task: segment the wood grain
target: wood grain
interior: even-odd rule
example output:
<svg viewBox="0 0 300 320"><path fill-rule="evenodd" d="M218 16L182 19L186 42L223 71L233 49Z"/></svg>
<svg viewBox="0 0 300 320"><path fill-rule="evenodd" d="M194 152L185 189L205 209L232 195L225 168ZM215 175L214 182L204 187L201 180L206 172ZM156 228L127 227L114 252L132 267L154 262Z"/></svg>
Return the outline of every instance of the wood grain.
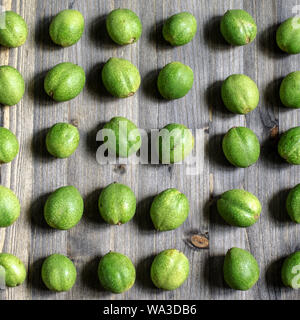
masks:
<svg viewBox="0 0 300 320"><path fill-rule="evenodd" d="M284 208L287 191L300 181L300 173L297 166L289 166L279 159L276 152L276 127L281 132L299 124L299 111L285 109L279 101L278 88L280 81L288 72L300 69L299 56L288 56L277 50L274 34L279 23L293 15L292 8L299 3L295 0L286 1L256 0L251 1L231 0L176 0L70 1L7 0L0 2L6 10L14 10L24 17L30 27L27 43L18 49L0 49L1 65L8 64L18 68L24 77L27 85L25 96L17 106L1 108L1 124L16 133L21 145L20 153L12 163L1 166L1 183L15 191L22 204L22 216L13 226L0 230L0 251L14 253L23 260L29 270L27 282L19 287L0 292L0 299L280 299L300 299L299 292L283 288L280 279L280 268L283 257L299 248L299 226L290 222ZM106 121L116 115L127 117L149 132L172 122L182 123L197 132L196 147L189 162L179 165L99 165L96 160L97 143L96 134ZM53 230L46 225L43 218L43 207L48 194L57 188L70 183L79 189L85 199L85 214L79 225L68 231ZM224 224L217 214L215 206L216 197L230 188L244 188L258 196L263 206L261 220L249 229L233 228ZM157 193L169 187L177 188L186 194L190 200L191 209L189 218L179 230L160 233L154 231L149 215L150 202ZM137 213L132 221L122 226L110 226L101 221L96 204L101 189L113 181L124 183L133 188L138 200ZM172 292L165 292L155 289L149 277L150 266L154 255L165 249L174 247L183 251L191 263L190 277L182 287ZM87 82L84 91L74 100L58 104L46 96L43 89L43 78L50 68L65 60L81 65L86 70ZM235 169L226 163L221 148L221 139L228 129L238 125L246 125L258 135L262 146L261 158L257 164L247 169ZM104 291L100 286L97 277L97 266L100 257L110 250L122 252L132 259L137 269L136 285L129 291L117 296ZM245 73L257 82L261 94L260 107L246 116L236 116L226 111L220 99L220 83L232 73ZM261 268L261 276L257 285L248 292L233 291L224 284L222 270L224 255L233 245L250 250L257 259ZM142 78L141 88L135 96L125 99L116 99L106 93L100 81L101 66L112 56L127 58L139 68ZM244 8L256 18L259 32L256 40L246 47L232 48L225 43L219 32L220 17L230 8ZM170 61L180 61L192 67L195 74L195 84L187 97L174 101L161 100L156 89L156 78L159 70ZM68 255L75 263L78 273L77 283L71 291L64 293L54 293L45 289L40 277L40 270L43 259L48 255L55 252ZM124 7L134 10L140 17L143 24L143 35L136 44L120 47L110 40L105 29L105 17L113 8ZM63 49L54 45L49 38L48 29L52 17L65 7L81 10L87 23L82 39L74 46ZM64 160L54 159L47 154L44 143L45 135L50 126L61 121L76 123L80 131L81 141L79 148L73 156ZM169 47L161 37L162 22L169 16L180 11L190 11L198 20L198 31L194 40L186 46L175 48ZM204 249L195 248L190 241L192 235L202 235L209 239L209 247Z"/></svg>

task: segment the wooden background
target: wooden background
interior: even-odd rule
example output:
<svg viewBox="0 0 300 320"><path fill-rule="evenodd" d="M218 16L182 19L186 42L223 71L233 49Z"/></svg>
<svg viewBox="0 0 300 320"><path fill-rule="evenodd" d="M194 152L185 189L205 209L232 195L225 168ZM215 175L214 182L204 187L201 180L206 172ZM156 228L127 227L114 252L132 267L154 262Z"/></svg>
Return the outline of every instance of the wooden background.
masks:
<svg viewBox="0 0 300 320"><path fill-rule="evenodd" d="M1 184L12 189L20 199L22 207L21 216L13 226L0 230L0 251L14 254L21 258L29 270L27 280L22 286L0 292L0 299L300 299L300 292L282 287L280 276L282 258L300 248L299 239L299 226L290 221L285 210L285 200L288 190L300 181L299 167L289 165L280 160L276 152L278 133L300 124L298 111L284 108L279 101L278 90L281 79L288 73L300 69L299 55L289 56L280 52L275 43L275 32L278 24L293 15L293 6L300 5L300 1L258 0L254 1L186 0L78 1L56 0L3 0L3 9L15 11L25 18L30 29L27 43L18 49L0 49L0 64L15 66L25 78L27 90L18 106L1 108L1 124L15 132L20 142L20 153L12 163L1 166ZM110 117L125 116L147 130L160 128L171 122L183 123L192 129L198 129L196 153L190 159L197 160L196 167L189 164L169 166L163 165L101 165L96 162L96 152L99 144L96 140L96 133ZM70 184L76 186L83 195L86 207L83 219L77 226L68 231L53 230L44 223L43 206L48 195L58 187ZM217 215L214 198L231 188L243 188L255 194L262 201L263 209L260 221L251 228L243 229L227 226ZM154 195L169 187L178 188L188 196L191 205L190 216L183 226L177 230L161 233L155 232L149 217L149 208ZM114 181L119 181L132 187L138 198L137 213L132 221L123 226L109 226L101 220L97 207L97 201L101 188ZM190 277L177 291L165 292L154 288L149 277L150 266L154 255L167 248L176 248L183 251L191 261ZM87 75L86 87L76 99L63 103L55 103L43 92L43 78L49 69L64 60L82 65ZM100 257L110 250L122 252L132 258L137 270L137 278L134 288L123 294L114 296L100 287L97 277L97 265ZM229 165L222 154L221 139L228 129L236 125L248 126L258 135L262 148L260 162L247 169L236 169ZM141 87L135 96L125 99L113 98L106 93L101 84L100 73L102 65L111 56L127 58L139 67L142 78ZM261 270L260 281L248 292L233 291L224 284L222 274L224 254L233 245L250 250L258 260ZM245 117L228 113L220 100L220 83L232 73L245 73L257 82L261 95L259 107ZM187 96L177 101L165 101L158 96L155 83L158 72L166 63L177 60L191 66L195 75L194 87ZM255 17L258 27L257 39L250 45L234 49L225 43L219 32L220 17L230 8L243 8ZM74 262L78 271L77 283L70 292L54 293L45 289L40 277L42 259L53 253L67 254ZM134 9L144 25L141 39L135 44L123 47L116 45L108 38L105 28L105 17L112 9L120 7ZM80 9L86 20L86 28L81 40L74 46L64 49L53 44L48 35L49 23L54 15L66 8ZM45 149L44 136L51 125L61 121L78 124L81 135L81 143L75 154L68 159L62 160L51 158ZM198 22L198 31L194 41L182 47L172 48L163 41L161 34L162 23L169 15L185 10L194 14ZM188 242L192 234L206 234L210 241L209 249L196 249Z"/></svg>

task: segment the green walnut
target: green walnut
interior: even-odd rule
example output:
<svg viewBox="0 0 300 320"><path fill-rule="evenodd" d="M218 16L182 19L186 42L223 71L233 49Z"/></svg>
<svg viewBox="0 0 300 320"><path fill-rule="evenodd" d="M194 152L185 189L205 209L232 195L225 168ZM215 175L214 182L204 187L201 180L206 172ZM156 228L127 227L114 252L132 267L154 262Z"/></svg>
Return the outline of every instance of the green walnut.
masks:
<svg viewBox="0 0 300 320"><path fill-rule="evenodd" d="M44 283L49 290L60 292L70 290L76 282L77 272L75 267L72 261L67 257L63 255L59 254L52 254L45 259L42 265L41 275Z"/></svg>
<svg viewBox="0 0 300 320"><path fill-rule="evenodd" d="M276 37L277 44L281 50L287 53L292 54L296 54L300 53L300 27L299 29L300 23L300 19L296 17L293 17L288 19L281 24L277 30Z"/></svg>
<svg viewBox="0 0 300 320"><path fill-rule="evenodd" d="M132 96L139 88L141 81L139 70L129 61L125 59L119 58L110 58L104 66L102 70L102 81L106 89L114 96L120 98L124 98Z"/></svg>
<svg viewBox="0 0 300 320"><path fill-rule="evenodd" d="M135 213L136 209L136 199L135 195L131 189L127 186L123 184L117 183L112 183L103 189L100 195L98 203L99 211L102 217L107 223L115 225L120 225L126 223L132 219Z"/></svg>
<svg viewBox="0 0 300 320"><path fill-rule="evenodd" d="M11 225L19 218L20 214L20 203L18 199L12 190L3 186L0 186L0 227L7 227Z"/></svg>
<svg viewBox="0 0 300 320"><path fill-rule="evenodd" d="M73 186L64 186L54 191L48 198L44 207L44 216L46 221L48 225L54 228L62 230L68 230L77 225L81 218L83 213L84 207L83 200L78 190Z"/></svg>
<svg viewBox="0 0 300 320"><path fill-rule="evenodd" d="M106 21L106 25L107 31L109 35L113 41L120 45L124 45L131 44L137 41L140 37L142 33L142 24L138 16L132 11L128 9L116 9L111 11L107 17Z"/></svg>
<svg viewBox="0 0 300 320"><path fill-rule="evenodd" d="M243 227L247 227L251 226L256 223L259 218L262 209L261 204L257 197L250 193L244 190L237 189L233 189L226 192L221 195L217 202L217 208L219 213L224 220L229 224L233 226Z"/></svg>
<svg viewBox="0 0 300 320"><path fill-rule="evenodd" d="M258 264L256 260L251 253L245 250L238 248L234 248L229 249L226 255L223 268L224 274L224 278L226 282L232 289L246 291L253 287L258 280L259 279L260 271Z"/></svg>
<svg viewBox="0 0 300 320"><path fill-rule="evenodd" d="M136 277L136 273L134 265L128 257L120 253L114 252L110 252L101 258L98 267L98 275L101 285L107 290L117 294L122 293L130 289L134 285Z"/></svg>
<svg viewBox="0 0 300 320"><path fill-rule="evenodd" d="M228 10L222 18L221 21L221 32L223 36L228 43L232 45L239 46L243 46L248 44L252 42L256 38L257 32L257 26L252 16L247 12L243 10L236 9L234 10Z"/></svg>
<svg viewBox="0 0 300 320"><path fill-rule="evenodd" d="M180 192L176 189L172 188L173 189L168 189L162 192L155 197L152 203L150 211L150 215L153 223L156 229L160 231L164 231L173 230L177 228L182 225L187 218L189 213L189 202L187 198L184 194Z"/></svg>
<svg viewBox="0 0 300 320"><path fill-rule="evenodd" d="M159 150L159 157L162 163L166 164L167 163L175 163L183 161L192 151L194 146L194 138L191 131L185 126L181 124L172 123L164 127L159 133L159 146L158 144Z"/></svg>
<svg viewBox="0 0 300 320"><path fill-rule="evenodd" d="M49 153L55 157L60 158L66 158L72 155L78 147L80 139L80 135L78 129L74 126L70 124L66 123L58 123L52 126L47 134L46 139L46 146Z"/></svg>
<svg viewBox="0 0 300 320"><path fill-rule="evenodd" d="M185 65L180 62L171 62L164 67L159 73L157 81L157 86L160 93L165 99L178 99L184 97L191 89L193 85L194 77L193 70L189 66Z"/></svg>
<svg viewBox="0 0 300 320"><path fill-rule="evenodd" d="M300 71L296 71L289 74L285 77L281 84L280 89L280 99L284 106L292 108L300 108Z"/></svg>
<svg viewBox="0 0 300 320"><path fill-rule="evenodd" d="M259 158L260 154L260 145L259 141L257 137L252 130L245 127L234 127L229 130L226 134L223 139L222 144L223 151L228 161L232 164L237 167L245 168L250 166L257 162Z"/></svg>
<svg viewBox="0 0 300 320"><path fill-rule="evenodd" d="M286 201L286 205L287 211L291 219L296 223L300 223L300 184L297 184L289 193Z"/></svg>
<svg viewBox="0 0 300 320"><path fill-rule="evenodd" d="M142 141L141 135L138 129L135 124L126 118L122 117L114 117L107 123L104 126L105 131L103 131L104 137L104 141L107 145L109 151L116 154L117 156L125 158L130 156L135 153L140 149Z"/></svg>
<svg viewBox="0 0 300 320"><path fill-rule="evenodd" d="M72 99L79 95L83 88L85 84L86 79L84 70L79 66L69 62L65 62L57 65L50 70L47 74L44 81L44 88L46 92L50 97L59 102L67 101Z"/></svg>
<svg viewBox="0 0 300 320"><path fill-rule="evenodd" d="M279 155L289 163L295 165L300 165L300 127L296 127L290 129L283 134L279 141L278 145L278 149Z"/></svg>
<svg viewBox="0 0 300 320"><path fill-rule="evenodd" d="M173 46L179 46L184 45L190 42L194 37L197 31L197 21L191 13L187 12L182 12L177 14L173 15L164 23L162 31L164 39L168 42Z"/></svg>
<svg viewBox="0 0 300 320"><path fill-rule="evenodd" d="M258 88L256 84L252 79L245 75L241 74L235 74L230 76L224 81L222 85L221 92L222 99L224 103L228 110L234 113L239 114L247 114L252 111L258 106L259 100L259 92Z"/></svg>
<svg viewBox="0 0 300 320"><path fill-rule="evenodd" d="M152 281L156 287L161 289L168 290L174 290L178 288L185 282L188 277L189 273L189 261L187 257L181 252L175 249L169 249L161 252L155 257L151 266L151 277Z"/></svg>
<svg viewBox="0 0 300 320"><path fill-rule="evenodd" d="M24 94L25 90L25 83L23 78L19 71L14 68L10 66L0 66L0 104L8 106L12 106L16 104L20 101Z"/></svg>
<svg viewBox="0 0 300 320"><path fill-rule="evenodd" d="M1 13L0 14L1 27L0 30L0 45L11 48L19 47L25 43L27 38L28 32L28 28L26 23L22 17L16 13L12 11L6 11Z"/></svg>
<svg viewBox="0 0 300 320"><path fill-rule="evenodd" d="M0 267L4 268L5 274L5 282L6 286L11 287L15 287L20 285L25 281L26 275L26 271L25 267L23 263L20 259L13 255L8 253L0 253Z"/></svg>
<svg viewBox="0 0 300 320"><path fill-rule="evenodd" d="M284 261L282 266L281 273L282 280L285 286L291 287L293 289L300 289L300 251L298 251L288 256Z"/></svg>
<svg viewBox="0 0 300 320"><path fill-rule="evenodd" d="M7 163L12 161L17 155L19 151L19 143L15 135L9 130L3 127L0 127L0 163Z"/></svg>
<svg viewBox="0 0 300 320"><path fill-rule="evenodd" d="M53 42L63 47L67 47L73 45L78 42L82 35L84 30L84 18L80 12L76 10L68 9L60 12L55 16L50 25L49 29L49 33L51 38Z"/></svg>

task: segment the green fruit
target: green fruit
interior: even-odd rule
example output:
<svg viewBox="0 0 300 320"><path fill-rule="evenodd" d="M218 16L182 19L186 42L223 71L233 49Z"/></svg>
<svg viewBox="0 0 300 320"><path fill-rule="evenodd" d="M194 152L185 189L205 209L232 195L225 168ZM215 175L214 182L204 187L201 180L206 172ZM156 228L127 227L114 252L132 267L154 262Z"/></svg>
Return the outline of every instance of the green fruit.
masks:
<svg viewBox="0 0 300 320"><path fill-rule="evenodd" d="M300 287L300 251L297 251L286 258L282 266L281 274L284 285L290 287L294 289L299 289Z"/></svg>
<svg viewBox="0 0 300 320"><path fill-rule="evenodd" d="M176 14L167 19L163 26L163 31L162 29L164 39L174 46L180 46L186 44L191 41L194 37L197 31L197 21L191 13L187 12L183 12Z"/></svg>
<svg viewBox="0 0 300 320"><path fill-rule="evenodd" d="M164 67L159 73L157 82L157 86L160 93L165 99L178 99L183 97L189 92L193 85L194 77L193 71L190 67L179 62L171 62Z"/></svg>
<svg viewBox="0 0 300 320"><path fill-rule="evenodd" d="M58 291L58 292L67 291L71 289L76 282L77 272L75 267L73 263L70 259L63 255L59 254L52 254L45 259L43 263L41 273L43 282L49 290Z"/></svg>
<svg viewBox="0 0 300 320"><path fill-rule="evenodd" d="M0 103L3 105L12 106L16 104L20 101L24 94L25 90L25 83L23 78L21 74L14 68L10 66L0 66Z"/></svg>
<svg viewBox="0 0 300 320"><path fill-rule="evenodd" d="M246 291L253 287L259 278L260 272L258 264L255 258L248 251L238 248L231 248L226 254L223 268L224 274L224 278L226 282L232 289Z"/></svg>
<svg viewBox="0 0 300 320"><path fill-rule="evenodd" d="M0 127L0 163L6 163L10 162L15 158L19 151L19 143L15 135L9 130L3 127Z"/></svg>
<svg viewBox="0 0 300 320"><path fill-rule="evenodd" d="M295 108L300 108L300 71L296 71L289 74L285 77L281 84L280 89L280 97L281 101L286 107Z"/></svg>
<svg viewBox="0 0 300 320"><path fill-rule="evenodd" d="M300 184L297 184L289 193L286 201L286 205L287 211L291 219L296 223L300 223Z"/></svg>
<svg viewBox="0 0 300 320"><path fill-rule="evenodd" d="M4 268L5 272L5 282L6 286L11 287L15 287L21 284L25 281L26 275L26 271L25 267L23 263L20 259L13 255L8 253L0 253L0 266Z"/></svg>
<svg viewBox="0 0 300 320"><path fill-rule="evenodd" d="M279 141L278 146L278 151L281 157L287 161L288 163L296 165L300 165L300 127L296 127L290 129L283 134Z"/></svg>
<svg viewBox="0 0 300 320"><path fill-rule="evenodd" d="M47 74L44 81L44 87L46 92L50 97L59 102L66 101L70 100L78 96L83 89L86 79L84 70L79 66L69 62L64 62L66 63L61 63L52 68Z"/></svg>
<svg viewBox="0 0 300 320"><path fill-rule="evenodd" d="M189 261L187 257L181 252L175 249L169 249L161 252L155 257L153 262L151 266L151 279L155 286L161 289L168 290L174 290L180 287L185 281L188 277L189 273Z"/></svg>
<svg viewBox="0 0 300 320"><path fill-rule="evenodd" d="M28 33L28 28L26 23L22 17L16 13L12 11L8 11L0 13L0 44L6 47L13 48L18 47L25 43Z"/></svg>
<svg viewBox="0 0 300 320"><path fill-rule="evenodd" d="M78 42L82 35L84 30L84 18L80 12L76 10L68 9L60 12L55 16L50 25L49 32L51 38L53 42L61 46L66 47L70 46Z"/></svg>
<svg viewBox="0 0 300 320"><path fill-rule="evenodd" d="M74 153L77 148L79 144L80 137L78 129L74 126L70 124L66 123L58 123L51 127L46 137L46 144L48 152L55 157L60 158L66 158L70 156Z"/></svg>
<svg viewBox="0 0 300 320"><path fill-rule="evenodd" d="M118 183L112 183L103 189L100 195L98 203L99 211L102 217L107 223L111 224L118 225L126 223L133 218L136 210L136 198L132 190L128 186Z"/></svg>
<svg viewBox="0 0 300 320"><path fill-rule="evenodd" d="M64 186L54 191L48 198L45 205L44 210L44 216L47 223L50 226L57 229L66 230L70 229L76 225L80 220L82 216L84 208L83 200L79 192L75 187L71 186Z"/></svg>
<svg viewBox="0 0 300 320"><path fill-rule="evenodd" d="M0 227L7 227L11 225L19 218L20 214L20 204L18 199L12 190L9 189L3 186L0 186Z"/></svg>
<svg viewBox="0 0 300 320"><path fill-rule="evenodd" d="M228 43L233 45L240 46L246 45L252 42L256 37L257 31L257 27L255 22L253 18L250 14L243 10L228 10L222 18L221 21L221 32L223 36Z"/></svg>
<svg viewBox="0 0 300 320"><path fill-rule="evenodd" d="M231 225L241 227L247 227L251 226L256 223L259 218L262 208L259 200L254 195L249 192L243 190L235 189L234 190L230 190L222 194L220 198L217 202L217 208L219 213L225 221Z"/></svg>
<svg viewBox="0 0 300 320"><path fill-rule="evenodd" d="M105 289L110 291L114 293L122 293L130 289L134 284L136 277L136 273L135 268L130 259L126 256L122 254L115 252L110 252L103 256L100 261L98 268L98 276L101 284Z"/></svg>
<svg viewBox="0 0 300 320"><path fill-rule="evenodd" d="M250 112L255 109L258 105L259 101L259 91L256 84L252 79L245 75L241 74L235 74L230 76L223 82L221 90L222 99L224 103L228 110L234 113L239 114L246 114Z"/></svg>
<svg viewBox="0 0 300 320"><path fill-rule="evenodd" d="M245 168L250 166L254 164L259 159L260 153L260 145L259 141L257 137L252 130L244 127L234 127L229 130L223 139L222 144L223 151L228 161L232 164L237 167Z"/></svg>
<svg viewBox="0 0 300 320"><path fill-rule="evenodd" d="M296 17L293 17L288 19L281 24L277 30L276 37L277 44L281 50L290 54L296 54L300 53L300 30L299 25L300 19Z"/></svg>
<svg viewBox="0 0 300 320"><path fill-rule="evenodd" d="M128 9L116 9L111 11L107 17L106 21L106 25L107 31L109 35L113 41L120 45L125 45L133 43L137 41L140 37L142 33L142 25L140 20L138 16L132 11Z"/></svg>
<svg viewBox="0 0 300 320"><path fill-rule="evenodd" d="M162 129L159 134L159 157L162 163L174 163L183 161L185 157L186 157L192 152L194 145L194 138L191 131L185 126L181 124L177 124L173 123L174 124L169 124Z"/></svg>
<svg viewBox="0 0 300 320"><path fill-rule="evenodd" d="M141 146L142 140L140 132L134 123L127 119L123 117L113 117L109 122L104 125L104 129L109 130L113 130L108 132L106 136L104 131L105 138L104 136L104 141L107 145L110 152L114 153L120 157L128 157L135 153L139 150Z"/></svg>
<svg viewBox="0 0 300 320"><path fill-rule="evenodd" d="M189 212L189 202L186 196L178 191L177 189L167 189L156 196L153 201L151 206L150 213L152 221L156 229L160 231L164 231L173 230L177 228L184 223L188 216Z"/></svg>
<svg viewBox="0 0 300 320"><path fill-rule="evenodd" d="M127 60L119 58L110 58L104 66L102 70L102 80L105 87L113 96L121 98L125 98L134 95L139 88L141 81L141 79L139 71L132 63Z"/></svg>

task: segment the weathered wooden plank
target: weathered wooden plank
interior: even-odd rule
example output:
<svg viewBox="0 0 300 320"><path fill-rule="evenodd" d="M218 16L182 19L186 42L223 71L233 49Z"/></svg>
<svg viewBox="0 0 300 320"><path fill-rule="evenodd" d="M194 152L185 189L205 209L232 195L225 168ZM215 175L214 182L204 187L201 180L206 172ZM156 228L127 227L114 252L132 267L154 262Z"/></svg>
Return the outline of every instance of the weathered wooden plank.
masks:
<svg viewBox="0 0 300 320"><path fill-rule="evenodd" d="M22 259L27 267L29 261L30 243L30 236L31 232L30 219L31 196L33 180L33 172L31 146L31 140L33 129L33 105L30 98L30 95L26 95L18 105L13 107L5 107L3 114L3 125L13 131L16 135L20 143L20 152L18 157L10 164L1 166L1 183L10 188L16 193L20 200L21 206L21 215L17 222L5 231L6 238L2 251L13 253ZM33 65L34 51L34 44L33 37L29 37L27 45L32 47L30 55L29 50L24 46L19 49L4 50L3 62L1 54L1 64L7 64L17 68L24 77L27 84L26 89L27 93L30 91L30 86L34 71ZM20 0L12 2L6 1L2 5L18 12L27 20L29 25L32 26L34 18ZM30 298L30 284L28 283L16 290L6 290L6 299L21 299ZM8 60L4 59L7 55ZM30 28L30 32L34 28Z"/></svg>

